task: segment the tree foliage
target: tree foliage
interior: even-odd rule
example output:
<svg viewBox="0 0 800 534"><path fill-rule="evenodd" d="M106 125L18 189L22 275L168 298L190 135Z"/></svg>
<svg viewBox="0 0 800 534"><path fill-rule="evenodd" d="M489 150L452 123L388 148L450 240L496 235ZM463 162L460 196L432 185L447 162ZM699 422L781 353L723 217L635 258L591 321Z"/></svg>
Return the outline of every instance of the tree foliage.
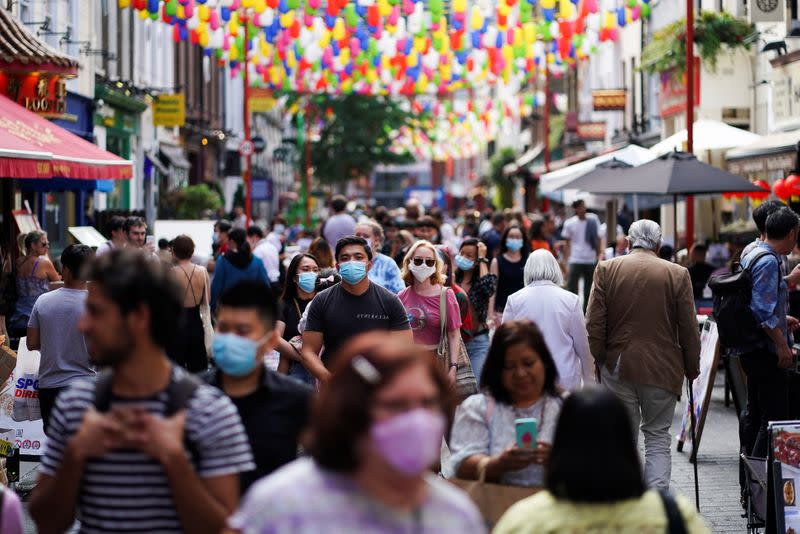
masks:
<svg viewBox="0 0 800 534"><path fill-rule="evenodd" d="M492 182L496 187L495 204L498 209L511 208L513 204L513 196L515 185L513 178L504 176L503 171L504 166L515 161L516 157L515 151L511 148L507 147L502 149L493 155L490 161L490 178Z"/></svg>
<svg viewBox="0 0 800 534"><path fill-rule="evenodd" d="M218 192L212 189L207 184L200 184L191 186L171 192L168 197L164 199L164 204L170 207L170 211L176 219L187 220L200 219L205 211L217 211L223 204L222 199Z"/></svg>
<svg viewBox="0 0 800 534"><path fill-rule="evenodd" d="M401 107L398 101L388 97L349 94L345 95L316 95L311 101L311 119L320 136L311 142L311 161L315 177L321 182L330 183L350 180L369 175L377 164L400 164L413 162L414 158L408 153L398 153L392 150L392 143L401 127L411 125L412 114ZM305 158L302 153L298 163L303 170L305 166ZM307 109L301 103L298 113L306 113ZM300 132L300 138L304 137L305 132Z"/></svg>

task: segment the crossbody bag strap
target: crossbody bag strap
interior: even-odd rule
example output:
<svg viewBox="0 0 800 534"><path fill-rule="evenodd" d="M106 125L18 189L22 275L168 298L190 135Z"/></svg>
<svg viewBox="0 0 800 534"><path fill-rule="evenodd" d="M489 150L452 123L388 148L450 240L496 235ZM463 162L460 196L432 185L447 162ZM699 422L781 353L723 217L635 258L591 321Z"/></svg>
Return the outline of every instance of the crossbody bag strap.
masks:
<svg viewBox="0 0 800 534"><path fill-rule="evenodd" d="M446 291L447 289L445 285L442 289L440 296L439 308L440 316L440 337L437 349L437 353L439 357L443 357L447 356L449 359L449 353L453 351L448 349L448 344L446 334ZM448 360L447 363L447 369L452 365L452 361Z"/></svg>
<svg viewBox="0 0 800 534"><path fill-rule="evenodd" d="M687 534L686 526L683 517L680 512L677 502L672 494L671 494L666 490L659 490L659 494L661 498L666 514L668 522L667 530L667 534Z"/></svg>

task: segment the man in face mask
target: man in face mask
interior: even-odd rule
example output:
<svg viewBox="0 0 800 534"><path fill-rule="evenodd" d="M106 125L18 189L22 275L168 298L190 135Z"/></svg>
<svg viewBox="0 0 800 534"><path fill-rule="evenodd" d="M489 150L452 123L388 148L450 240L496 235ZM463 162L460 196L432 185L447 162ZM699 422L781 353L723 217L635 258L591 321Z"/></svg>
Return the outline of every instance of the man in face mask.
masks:
<svg viewBox="0 0 800 534"><path fill-rule="evenodd" d="M299 437L307 422L312 390L305 385L265 367L264 358L277 344L279 337L276 327L277 303L271 289L261 282L246 280L232 287L222 294L218 306L216 332L213 344L213 357L217 370L206 375L207 382L219 388L233 401L243 422L255 458L256 469L242 474L240 478L240 491L242 496L252 483L296 459Z"/></svg>
<svg viewBox="0 0 800 534"><path fill-rule="evenodd" d="M396 294L405 288L405 284L402 279L400 274L400 270L396 263L389 257L381 253L384 237L383 228L376 222L372 220L367 220L361 222L356 225L356 236L363 238L369 243L373 255L372 264L372 268L369 270L368 277L371 282L375 283Z"/></svg>
<svg viewBox="0 0 800 534"><path fill-rule="evenodd" d="M303 335L302 364L318 379L327 380L330 375L328 369L341 346L352 337L363 332L382 330L409 342L413 339L405 309L396 295L369 280L368 275L373 263L372 250L365 239L354 235L340 239L336 244L335 257L342 282L318 294L308 306L306 327ZM321 360L319 354L324 344L325 350Z"/></svg>

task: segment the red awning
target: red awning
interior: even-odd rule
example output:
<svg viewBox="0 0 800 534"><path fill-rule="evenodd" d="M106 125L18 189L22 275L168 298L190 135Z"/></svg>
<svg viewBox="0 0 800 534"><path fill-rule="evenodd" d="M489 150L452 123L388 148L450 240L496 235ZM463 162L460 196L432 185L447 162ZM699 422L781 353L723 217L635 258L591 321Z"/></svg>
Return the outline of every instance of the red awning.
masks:
<svg viewBox="0 0 800 534"><path fill-rule="evenodd" d="M73 134L40 116L27 110L4 96L0 95L0 178L63 178L97 180L102 179L128 179L132 177L132 163L106 151L91 143Z"/></svg>

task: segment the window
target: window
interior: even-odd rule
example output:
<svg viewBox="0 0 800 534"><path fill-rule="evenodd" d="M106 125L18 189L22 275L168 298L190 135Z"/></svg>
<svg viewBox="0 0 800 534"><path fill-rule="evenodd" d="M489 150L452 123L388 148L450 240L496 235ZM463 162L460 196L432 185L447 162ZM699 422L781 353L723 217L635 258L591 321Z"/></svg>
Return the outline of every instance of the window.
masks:
<svg viewBox="0 0 800 534"><path fill-rule="evenodd" d="M32 11L31 4L32 0L19 0L20 12L20 20L24 23L31 22Z"/></svg>

